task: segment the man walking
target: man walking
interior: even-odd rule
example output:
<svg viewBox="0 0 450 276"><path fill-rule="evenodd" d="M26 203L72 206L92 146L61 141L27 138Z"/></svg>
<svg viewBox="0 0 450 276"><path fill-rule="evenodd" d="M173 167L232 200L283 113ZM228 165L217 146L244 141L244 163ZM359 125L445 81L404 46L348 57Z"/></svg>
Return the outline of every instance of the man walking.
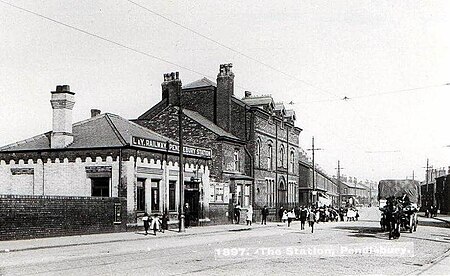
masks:
<svg viewBox="0 0 450 276"><path fill-rule="evenodd" d="M269 215L269 211L267 207L268 206L264 206L261 211L262 219L261 224L262 224L266 225L267 217L268 213Z"/></svg>
<svg viewBox="0 0 450 276"><path fill-rule="evenodd" d="M300 217L301 226L301 230L304 230L305 226L305 222L307 218L308 212L308 211L305 206L302 206L301 210L300 211L299 217Z"/></svg>
<svg viewBox="0 0 450 276"><path fill-rule="evenodd" d="M311 233L313 233L314 228L314 224L316 217L315 210L312 208L311 207L308 217L309 226L311 227Z"/></svg>

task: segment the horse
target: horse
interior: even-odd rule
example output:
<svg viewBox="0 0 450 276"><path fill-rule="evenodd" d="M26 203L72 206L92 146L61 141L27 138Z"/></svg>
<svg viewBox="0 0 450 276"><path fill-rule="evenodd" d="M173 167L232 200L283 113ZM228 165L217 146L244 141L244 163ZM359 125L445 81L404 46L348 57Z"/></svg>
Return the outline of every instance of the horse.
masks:
<svg viewBox="0 0 450 276"><path fill-rule="evenodd" d="M396 239L400 237L400 231L402 212L402 207L400 203L395 199L391 198L387 200L387 202L385 214L385 224L387 227L388 232L389 230L389 239L393 238Z"/></svg>

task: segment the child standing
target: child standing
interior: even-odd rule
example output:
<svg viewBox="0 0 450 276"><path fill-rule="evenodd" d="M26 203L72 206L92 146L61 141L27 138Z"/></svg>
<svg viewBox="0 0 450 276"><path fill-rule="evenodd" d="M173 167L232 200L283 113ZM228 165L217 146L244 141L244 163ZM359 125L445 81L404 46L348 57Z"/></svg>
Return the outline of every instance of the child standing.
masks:
<svg viewBox="0 0 450 276"><path fill-rule="evenodd" d="M155 236L156 236L156 232L160 229L161 222L159 216L158 218L158 214L154 214L154 215L151 222L151 228L153 231Z"/></svg>

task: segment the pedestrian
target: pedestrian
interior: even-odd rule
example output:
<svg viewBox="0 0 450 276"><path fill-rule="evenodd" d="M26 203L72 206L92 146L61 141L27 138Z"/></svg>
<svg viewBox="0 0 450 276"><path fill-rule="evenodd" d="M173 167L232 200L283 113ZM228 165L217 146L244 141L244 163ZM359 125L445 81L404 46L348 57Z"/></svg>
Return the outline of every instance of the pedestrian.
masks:
<svg viewBox="0 0 450 276"><path fill-rule="evenodd" d="M359 215L357 208L356 210L355 213L356 211L355 217L356 221L358 221Z"/></svg>
<svg viewBox="0 0 450 276"><path fill-rule="evenodd" d="M235 205L234 212L234 219L237 225L238 224L240 223L240 214L241 208L239 203Z"/></svg>
<svg viewBox="0 0 450 276"><path fill-rule="evenodd" d="M191 217L190 210L191 212L190 208L189 203L186 202L183 208L184 208L184 216L185 228L191 227L190 226L190 215Z"/></svg>
<svg viewBox="0 0 450 276"><path fill-rule="evenodd" d="M151 228L153 231L155 236L156 236L156 232L160 229L161 222L159 217L157 216L159 215L155 213L152 219L151 224Z"/></svg>
<svg viewBox="0 0 450 276"><path fill-rule="evenodd" d="M300 211L300 216L299 214L300 218L301 226L301 230L304 230L305 224L306 218L307 220L308 211L305 206L302 206L301 210Z"/></svg>
<svg viewBox="0 0 450 276"><path fill-rule="evenodd" d="M309 212L308 218L309 226L310 228L311 226L311 233L313 233L314 229L314 223L316 219L316 217L315 210L311 208Z"/></svg>
<svg viewBox="0 0 450 276"><path fill-rule="evenodd" d="M282 218L282 222L285 223L286 223L286 222L288 219L288 214L287 210L284 210L283 213Z"/></svg>
<svg viewBox="0 0 450 276"><path fill-rule="evenodd" d="M295 211L294 209L292 210L290 212L289 211L287 215L288 217L288 226L289 228L291 223L294 219L295 221Z"/></svg>
<svg viewBox="0 0 450 276"><path fill-rule="evenodd" d="M282 219L284 212L285 211L283 206L281 206L278 212L278 215L281 222L282 220Z"/></svg>
<svg viewBox="0 0 450 276"><path fill-rule="evenodd" d="M266 225L267 217L269 213L269 211L266 205L262 208L261 212L262 218L261 224L262 224Z"/></svg>
<svg viewBox="0 0 450 276"><path fill-rule="evenodd" d="M161 226L161 229L164 234L164 230L168 230L168 222L169 218L168 217L167 212L166 210L163 214L161 224L162 228Z"/></svg>
<svg viewBox="0 0 450 276"><path fill-rule="evenodd" d="M250 205L247 210L246 219L247 225L250 225L251 227L253 215L253 209L251 205Z"/></svg>
<svg viewBox="0 0 450 276"><path fill-rule="evenodd" d="M145 234L146 236L148 233L149 225L149 221L150 219L147 213L145 212L142 218L143 224L144 224Z"/></svg>

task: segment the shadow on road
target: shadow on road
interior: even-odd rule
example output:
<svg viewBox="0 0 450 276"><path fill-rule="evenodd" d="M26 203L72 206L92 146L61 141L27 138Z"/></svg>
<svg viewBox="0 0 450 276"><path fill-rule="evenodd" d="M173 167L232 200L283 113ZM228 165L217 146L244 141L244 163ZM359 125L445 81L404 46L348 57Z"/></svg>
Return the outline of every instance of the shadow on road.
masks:
<svg viewBox="0 0 450 276"><path fill-rule="evenodd" d="M365 238L386 239L388 238L387 233L380 231L382 230L378 227L357 226L347 225L349 226L339 226L335 227L335 229L346 230L350 232L349 235L350 237Z"/></svg>

